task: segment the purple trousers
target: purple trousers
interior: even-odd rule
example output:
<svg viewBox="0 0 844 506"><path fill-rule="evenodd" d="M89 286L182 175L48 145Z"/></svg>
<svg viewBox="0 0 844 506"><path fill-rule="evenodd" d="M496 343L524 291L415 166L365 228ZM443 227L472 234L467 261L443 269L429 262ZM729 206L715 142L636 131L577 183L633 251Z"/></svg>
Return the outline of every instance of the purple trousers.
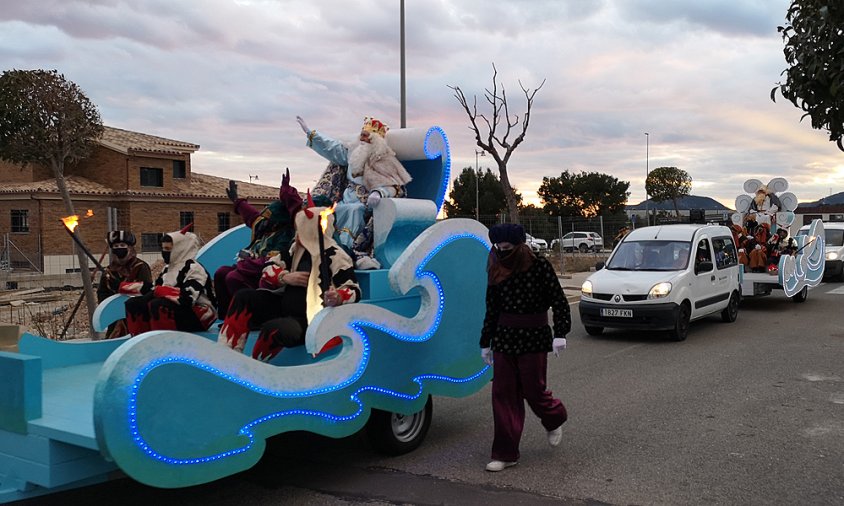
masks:
<svg viewBox="0 0 844 506"><path fill-rule="evenodd" d="M553 397L552 392L546 390L547 352L516 355L494 352L494 373L492 389L492 401L494 424L494 438L491 455L491 459L511 462L520 459L519 444L523 430L525 418L525 401L539 418L546 431L551 431L561 426L567 419L567 411L561 401Z"/></svg>
<svg viewBox="0 0 844 506"><path fill-rule="evenodd" d="M258 287L258 281L260 274L256 277L250 277L246 276L235 268L235 266L222 266L214 273L214 287L218 305L217 312L219 318L224 319L227 313L231 300L237 292L244 288L255 289Z"/></svg>

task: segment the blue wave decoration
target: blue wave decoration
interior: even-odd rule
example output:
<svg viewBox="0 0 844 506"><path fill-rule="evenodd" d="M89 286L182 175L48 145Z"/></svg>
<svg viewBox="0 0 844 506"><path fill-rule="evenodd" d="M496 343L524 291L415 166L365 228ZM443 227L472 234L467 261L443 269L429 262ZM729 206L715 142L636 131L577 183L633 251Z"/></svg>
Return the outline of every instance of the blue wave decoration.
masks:
<svg viewBox="0 0 844 506"><path fill-rule="evenodd" d="M789 255L781 257L778 266L779 281L787 297L791 297L797 294L805 287L815 287L821 283L825 268L825 233L822 221L817 219L812 221L807 234L796 237L798 252L794 257Z"/></svg>
<svg viewBox="0 0 844 506"><path fill-rule="evenodd" d="M418 237L389 272L390 283L397 297L381 305L364 302L321 311L309 327L306 342L309 351L318 350L331 336L342 335L344 345L336 356L299 365L280 367L260 363L194 334L178 332L154 332L129 340L111 355L101 371L95 395L95 428L100 449L129 475L141 482L160 487L181 487L209 481L249 468L261 457L267 437L290 430L306 430L332 437L345 437L363 428L372 408L411 415L423 408L429 395L467 396L485 386L492 373L479 358L477 343L484 311L485 264L489 246L483 226L471 220L446 220L431 227ZM397 304L418 309L415 314L387 309Z"/></svg>

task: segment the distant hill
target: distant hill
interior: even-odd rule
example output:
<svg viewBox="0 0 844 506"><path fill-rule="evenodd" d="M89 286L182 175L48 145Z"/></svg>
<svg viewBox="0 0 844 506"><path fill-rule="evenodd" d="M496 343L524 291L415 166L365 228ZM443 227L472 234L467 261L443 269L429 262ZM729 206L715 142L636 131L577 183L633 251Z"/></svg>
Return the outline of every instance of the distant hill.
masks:
<svg viewBox="0 0 844 506"><path fill-rule="evenodd" d="M713 211L728 211L732 209L709 197L689 195L679 200L678 205L679 210L702 209ZM647 209L654 210L674 211L674 206L673 201L655 202L649 199L633 206L626 206L626 210L631 211L646 210L646 201L647 203Z"/></svg>
<svg viewBox="0 0 844 506"><path fill-rule="evenodd" d="M798 204L798 209L802 207L815 207L827 205L844 205L844 192L840 192L833 195L828 196L812 202L806 202Z"/></svg>

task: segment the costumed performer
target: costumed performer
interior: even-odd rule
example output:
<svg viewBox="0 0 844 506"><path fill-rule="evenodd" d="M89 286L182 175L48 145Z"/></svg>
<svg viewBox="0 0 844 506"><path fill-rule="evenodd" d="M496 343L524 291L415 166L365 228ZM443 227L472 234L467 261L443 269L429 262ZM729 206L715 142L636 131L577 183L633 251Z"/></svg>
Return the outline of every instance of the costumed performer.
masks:
<svg viewBox="0 0 844 506"><path fill-rule="evenodd" d="M550 446L558 446L562 438L562 425L567 419L567 412L562 402L547 389L547 353L553 351L556 355L566 347L565 335L571 330L571 313L568 303L553 267L544 257L536 256L525 243L526 235L523 227L517 224L498 224L489 229L489 237L493 245L488 258L488 285L486 293L486 311L480 339L481 356L485 362L493 367L492 398L494 433L490 462L486 466L487 471L496 472L517 464L520 456L519 445L525 421L525 401L539 418L546 431ZM548 308L553 309L553 332L548 323Z"/></svg>
<svg viewBox="0 0 844 506"><path fill-rule="evenodd" d="M133 336L152 330L179 330L189 332L206 331L213 323L217 317L210 277L202 265L194 259L200 248L200 241L194 233L187 231L193 224L189 224L181 230L163 235L161 242L161 253L166 266L155 282L154 289L143 295L129 298L125 303L128 329Z"/></svg>
<svg viewBox="0 0 844 506"><path fill-rule="evenodd" d="M107 233L106 240L109 246L110 254L110 262L103 272L97 291L97 298L100 303L107 298L118 293L134 296L149 292L152 287L152 276L150 266L138 257L135 249L136 239L132 232L123 230L116 230ZM129 334L125 319L120 319L109 325L106 334L106 340Z"/></svg>
<svg viewBox="0 0 844 506"><path fill-rule="evenodd" d="M262 271L269 258L278 255L289 262L289 252L294 234L292 216L302 207L303 201L297 190L289 184L291 178L288 169L283 176L278 200L272 202L260 212L245 199L238 196L236 181L229 181L229 187L226 191L227 195L233 202L235 211L252 231L250 244L239 252L235 264L219 267L214 275L214 283L218 314L224 317L228 309L232 296L241 289L247 288L254 289L258 287Z"/></svg>
<svg viewBox="0 0 844 506"><path fill-rule="evenodd" d="M258 290L240 290L234 297L218 337L218 342L239 351L243 351L249 330L261 329L252 353L253 358L268 362L284 348L303 345L308 324L321 308L357 302L361 295L351 258L334 240L334 216L327 207L313 207L313 201L308 194L308 206L294 216L296 233L290 266L277 257L264 269ZM320 353L341 343L340 338L329 340ZM321 213L326 215L327 224L324 233L320 226ZM323 234L323 249L320 248L320 234Z"/></svg>
<svg viewBox="0 0 844 506"><path fill-rule="evenodd" d="M373 256L373 229L371 210L377 206L381 198L395 198L406 197L406 186L412 179L393 151L386 143L388 128L382 121L366 117L356 144L350 146L326 136L316 130L310 130L303 119L297 115L297 121L307 136L307 145L330 162L328 167L323 173L313 193L314 197L325 195L334 202L340 202L335 211L340 243L354 252L356 267L360 269L377 269L381 266Z"/></svg>

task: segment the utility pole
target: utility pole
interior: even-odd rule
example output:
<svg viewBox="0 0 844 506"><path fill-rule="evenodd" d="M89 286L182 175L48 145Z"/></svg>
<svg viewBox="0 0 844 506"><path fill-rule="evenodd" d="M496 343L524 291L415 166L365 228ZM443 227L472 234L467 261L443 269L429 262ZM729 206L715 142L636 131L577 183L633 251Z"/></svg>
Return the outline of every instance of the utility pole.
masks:
<svg viewBox="0 0 844 506"><path fill-rule="evenodd" d="M400 0L400 84L401 122L400 128L406 128L406 84L405 61L405 4L404 0Z"/></svg>

